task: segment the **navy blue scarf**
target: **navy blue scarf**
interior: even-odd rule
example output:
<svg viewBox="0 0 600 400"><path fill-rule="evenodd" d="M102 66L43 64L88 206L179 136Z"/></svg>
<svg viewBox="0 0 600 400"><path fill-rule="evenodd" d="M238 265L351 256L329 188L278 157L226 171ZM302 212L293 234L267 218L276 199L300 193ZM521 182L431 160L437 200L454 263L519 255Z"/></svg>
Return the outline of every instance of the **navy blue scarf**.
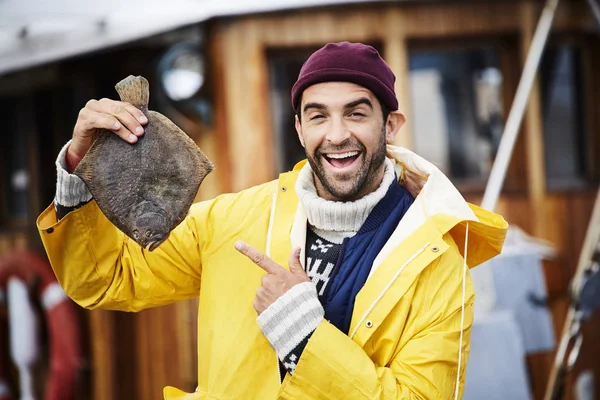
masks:
<svg viewBox="0 0 600 400"><path fill-rule="evenodd" d="M386 194L374 208L356 235L344 240L338 259L323 297L323 304L325 311L325 318L343 332L348 334L356 296L365 283L370 272L375 258L396 228L398 224L414 200L408 191L394 180Z"/></svg>

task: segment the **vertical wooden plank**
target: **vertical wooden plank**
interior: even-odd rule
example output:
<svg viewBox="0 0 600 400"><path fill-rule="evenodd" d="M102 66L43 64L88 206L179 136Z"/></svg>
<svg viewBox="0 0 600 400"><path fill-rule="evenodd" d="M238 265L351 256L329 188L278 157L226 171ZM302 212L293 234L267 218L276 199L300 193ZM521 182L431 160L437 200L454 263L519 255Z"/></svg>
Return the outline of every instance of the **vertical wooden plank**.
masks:
<svg viewBox="0 0 600 400"><path fill-rule="evenodd" d="M232 190L237 191L266 181L274 177L274 166L271 141L270 110L268 106L268 87L266 55L258 34L260 27L255 24L227 26L224 50L227 67L225 71L225 82L227 122L229 127L227 134L229 142L229 157L232 174Z"/></svg>
<svg viewBox="0 0 600 400"><path fill-rule="evenodd" d="M405 25L402 11L398 8L392 8L385 16L386 33L384 39L384 56L390 67L396 76L395 89L399 104L399 110L406 116L406 122L396 137L394 144L411 149L413 148L412 109L410 81L409 58L409 51L407 43L407 39L404 28Z"/></svg>
<svg viewBox="0 0 600 400"><path fill-rule="evenodd" d="M135 344L136 343L134 314L123 312L112 312L114 327L115 346L112 350L114 354L113 376L115 377L115 394L116 398L123 399L137 398L137 389L136 385L137 371L137 354Z"/></svg>
<svg viewBox="0 0 600 400"><path fill-rule="evenodd" d="M162 307L164 328L165 333L163 336L163 349L165 361L163 364L164 379L160 384L160 389L158 393L161 393L165 385L174 385L186 391L191 391L194 387L190 383L190 375L193 375L193 371L183 371L181 368L182 364L181 360L185 352L192 350L190 347L180 345L182 339L188 338L188 330L183 328L179 322L179 316L178 307L186 305L187 301L176 304L172 304L166 307Z"/></svg>
<svg viewBox="0 0 600 400"><path fill-rule="evenodd" d="M151 317L148 312L148 310L138 313L138 328L137 335L139 343L139 371L138 380L139 394L140 398L152 398L157 394L152 392L152 383L153 379L152 372L152 362L153 358L152 349L152 336L148 333L152 332Z"/></svg>
<svg viewBox="0 0 600 400"><path fill-rule="evenodd" d="M21 232L14 235L13 240L12 251L26 251L28 248L29 240L26 233Z"/></svg>
<svg viewBox="0 0 600 400"><path fill-rule="evenodd" d="M10 245L9 238L7 235L2 234L1 236L0 234L0 257L6 255L9 251L11 247Z"/></svg>
<svg viewBox="0 0 600 400"><path fill-rule="evenodd" d="M213 163L216 168L203 180L194 202L213 198L222 193L226 192L229 185L228 179L229 175L226 161L221 154L221 146L226 146L221 139L216 133L214 129L205 129L202 133L199 139L195 140L198 146Z"/></svg>
<svg viewBox="0 0 600 400"><path fill-rule="evenodd" d="M197 337L195 329L192 328L196 323L198 301L195 299L177 303L176 307L175 320L177 342L175 344L179 353L178 362L179 376L183 387L187 390L194 389L197 385Z"/></svg>
<svg viewBox="0 0 600 400"><path fill-rule="evenodd" d="M213 126L201 136L199 144L213 162L216 168L206 179L200 192L200 199L212 198L218 194L231 191L232 172L229 157L229 126L228 122L226 85L227 71L229 67L224 50L226 42L226 35L222 32L228 30L219 24L216 24L209 29L210 42L208 46L208 51L210 62L209 72L211 80L211 95L213 106Z"/></svg>
<svg viewBox="0 0 600 400"><path fill-rule="evenodd" d="M114 349L114 324L112 312L100 310L94 310L89 312L89 319L91 339L91 347L93 390L93 399L97 400L116 399L115 380L113 373L115 364Z"/></svg>
<svg viewBox="0 0 600 400"><path fill-rule="evenodd" d="M145 310L137 314L136 334L138 355L137 388L137 397L150 399L159 398L164 386L171 385L186 390L191 389L182 378L179 367L180 347L178 342L179 336L176 322L177 314L175 304Z"/></svg>
<svg viewBox="0 0 600 400"><path fill-rule="evenodd" d="M546 234L547 221L544 198L546 193L544 153L543 128L539 77L533 85L524 119L527 150L528 189L531 203L531 210L533 217L533 235L544 238ZM522 63L524 63L532 43L533 36L540 14L540 10L536 2L522 2L521 9L521 36Z"/></svg>
<svg viewBox="0 0 600 400"><path fill-rule="evenodd" d="M165 307L161 307L153 309L145 310L146 317L150 328L145 334L149 334L149 347L148 351L150 355L150 384L149 388L151 398L155 398L161 391L165 379L164 362L165 364L164 349L164 343L165 329L163 316Z"/></svg>

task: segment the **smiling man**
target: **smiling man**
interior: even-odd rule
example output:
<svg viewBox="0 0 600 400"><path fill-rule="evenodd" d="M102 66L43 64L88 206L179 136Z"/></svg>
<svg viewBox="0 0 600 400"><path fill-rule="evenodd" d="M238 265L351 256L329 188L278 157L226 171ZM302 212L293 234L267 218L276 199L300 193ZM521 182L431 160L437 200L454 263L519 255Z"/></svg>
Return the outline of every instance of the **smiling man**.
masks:
<svg viewBox="0 0 600 400"><path fill-rule="evenodd" d="M450 182L436 167L408 150L391 145L404 122L394 90L395 75L373 47L345 42L325 45L306 61L291 92L298 136L308 159L272 182L194 205L185 221L172 232L168 240L152 253L138 246L108 222L78 178L69 173L88 150L98 129L109 129L131 144L137 142L147 121L130 105L110 100L90 101L79 115L71 142L66 145L57 161L59 177L55 203L39 217L38 226L56 275L67 293L83 307L133 311L199 296L198 335L198 389L190 395L168 386L164 391L165 399L458 399L462 393L472 320L474 294L467 270L501 252L507 224L501 217L468 204Z"/></svg>
<svg viewBox="0 0 600 400"><path fill-rule="evenodd" d="M302 110L296 118L296 127L300 141L305 149L308 161L317 178L315 183L320 196L325 199L336 201L353 201L375 190L382 181L385 168L384 163L386 156L386 143L390 143L404 121L403 114L383 112L383 106L371 91L356 84L347 82L328 82L315 84L304 91L304 103L298 105ZM306 121L303 127L301 119Z"/></svg>

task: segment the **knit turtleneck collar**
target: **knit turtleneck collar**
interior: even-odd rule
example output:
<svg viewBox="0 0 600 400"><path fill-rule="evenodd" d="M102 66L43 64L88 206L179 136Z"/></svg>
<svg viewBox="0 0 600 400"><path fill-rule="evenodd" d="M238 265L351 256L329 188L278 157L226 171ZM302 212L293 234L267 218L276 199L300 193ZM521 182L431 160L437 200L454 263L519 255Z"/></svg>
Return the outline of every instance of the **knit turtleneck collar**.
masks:
<svg viewBox="0 0 600 400"><path fill-rule="evenodd" d="M376 190L353 202L342 202L326 200L318 196L314 181L314 175L308 162L300 171L296 185L296 192L307 216L308 222L316 231L339 232L347 233L347 236L353 236L361 227L374 207L385 195L389 187L395 179L394 162L386 157L385 164L385 170L382 182Z"/></svg>

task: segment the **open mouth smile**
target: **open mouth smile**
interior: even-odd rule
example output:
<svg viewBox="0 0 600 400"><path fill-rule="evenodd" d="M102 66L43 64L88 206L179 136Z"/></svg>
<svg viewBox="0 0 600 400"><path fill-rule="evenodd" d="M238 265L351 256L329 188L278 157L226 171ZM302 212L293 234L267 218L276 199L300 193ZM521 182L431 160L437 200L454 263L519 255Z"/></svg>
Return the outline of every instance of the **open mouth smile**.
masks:
<svg viewBox="0 0 600 400"><path fill-rule="evenodd" d="M337 169L340 169L348 167L354 164L358 159L361 153L358 151L348 151L341 153L333 153L323 154L323 156L327 161L330 165Z"/></svg>

